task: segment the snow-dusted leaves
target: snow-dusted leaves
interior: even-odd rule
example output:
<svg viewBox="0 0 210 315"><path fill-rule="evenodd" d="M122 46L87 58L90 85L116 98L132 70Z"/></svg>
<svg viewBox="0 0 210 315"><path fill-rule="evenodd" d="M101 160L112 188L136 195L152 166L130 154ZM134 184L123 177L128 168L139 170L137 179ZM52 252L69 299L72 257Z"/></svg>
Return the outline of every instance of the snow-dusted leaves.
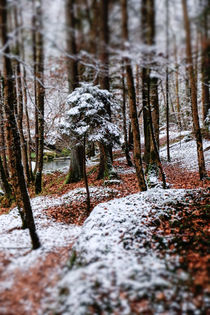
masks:
<svg viewBox="0 0 210 315"><path fill-rule="evenodd" d="M118 128L115 124L110 121L110 117L107 110L108 108L112 108L116 106L116 104L111 93L109 91L100 89L96 86L93 86L89 84L84 84L78 88L68 96L67 101L67 105L69 109L66 113L65 119L60 126L61 132L66 135L70 137L72 145L79 142L83 142L84 136L88 142L98 142L103 143L107 145L112 143L119 142L119 137L120 133Z"/></svg>

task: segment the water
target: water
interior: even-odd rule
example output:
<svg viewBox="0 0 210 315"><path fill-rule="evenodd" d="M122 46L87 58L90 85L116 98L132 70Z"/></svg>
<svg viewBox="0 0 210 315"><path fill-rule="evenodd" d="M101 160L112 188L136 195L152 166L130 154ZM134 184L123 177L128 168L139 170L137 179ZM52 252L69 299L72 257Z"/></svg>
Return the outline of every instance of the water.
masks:
<svg viewBox="0 0 210 315"><path fill-rule="evenodd" d="M58 159L60 160L55 160L47 162L44 162L43 169L43 170L45 173L49 172L53 172L57 171L64 172L68 170L69 169L70 161L69 159ZM33 160L32 162L32 167L33 171L35 167L35 163Z"/></svg>
<svg viewBox="0 0 210 315"><path fill-rule="evenodd" d="M63 160L55 160L47 162L44 162L43 169L44 172L48 172L61 171L61 172L63 171L67 171L69 167L70 163L70 160L69 159L65 159Z"/></svg>

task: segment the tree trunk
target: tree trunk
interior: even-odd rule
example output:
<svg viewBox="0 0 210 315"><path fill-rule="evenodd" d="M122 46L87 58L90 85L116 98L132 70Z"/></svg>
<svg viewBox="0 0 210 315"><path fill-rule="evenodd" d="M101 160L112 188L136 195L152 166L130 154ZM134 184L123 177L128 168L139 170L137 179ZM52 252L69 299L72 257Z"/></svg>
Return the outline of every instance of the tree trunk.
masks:
<svg viewBox="0 0 210 315"><path fill-rule="evenodd" d="M148 105L150 120L149 118L150 124L151 136L152 144L152 148L150 160L150 167L152 168L151 171L156 173L157 175L157 169L156 165L158 165L159 169L160 170L163 184L163 188L166 189L166 178L162 165L159 154L158 147L153 126L154 126L152 119L152 112L150 102L150 92L149 94ZM150 85L151 80L148 76L148 85ZM148 91L150 91L150 86L148 86ZM158 134L159 136L159 131Z"/></svg>
<svg viewBox="0 0 210 315"><path fill-rule="evenodd" d="M74 8L75 0L66 0L65 4L66 8L66 20L67 36L66 40L68 57L67 60L68 82L69 86L69 91L71 94L75 88L79 86L78 68L77 51L76 47L75 28L75 23L76 23L75 19ZM81 154L82 150L82 146L71 147L70 161L70 165L68 174L65 183L67 184L79 181L83 176L83 160Z"/></svg>
<svg viewBox="0 0 210 315"><path fill-rule="evenodd" d="M179 95L179 73L178 66L177 53L176 36L174 36L174 49L175 65L175 78L176 84L175 88L176 94L176 102L177 118L179 130L183 129L182 128L181 121L180 102Z"/></svg>
<svg viewBox="0 0 210 315"><path fill-rule="evenodd" d="M24 103L24 109L26 118L27 132L27 152L28 158L29 172L32 183L34 180L33 172L32 167L31 153L32 143L30 128L30 123L28 111L27 100L27 95L26 78L26 72L24 68L23 78L22 87L23 85Z"/></svg>
<svg viewBox="0 0 210 315"><path fill-rule="evenodd" d="M154 128L154 134L157 145L158 151L159 149L159 109L158 90L158 79L155 77L151 78L150 79L150 94L151 112L152 124ZM152 146L152 152L154 148Z"/></svg>
<svg viewBox="0 0 210 315"><path fill-rule="evenodd" d="M151 141L150 130L149 112L148 107L148 89L147 91L148 84L147 86L148 78L148 73L147 69L143 66L141 75L142 83L142 98L143 112L144 132L144 160L147 166L149 164L150 160L150 154L151 144L150 139ZM145 45L148 44L148 40L150 27L148 25L148 0L142 0L141 9L141 22L142 40Z"/></svg>
<svg viewBox="0 0 210 315"><path fill-rule="evenodd" d="M86 170L86 154L85 149L86 141L84 136L83 156L83 165L84 181L86 190L87 198L87 212L89 215L90 211L90 194L88 184L88 180Z"/></svg>
<svg viewBox="0 0 210 315"><path fill-rule="evenodd" d="M73 92L76 87L78 87L79 83L78 76L78 68L77 51L76 47L75 30L75 23L74 8L75 0L66 0L65 7L66 19L67 37L66 41L67 49L67 54L69 55L67 58L67 67L68 75L69 93Z"/></svg>
<svg viewBox="0 0 210 315"><path fill-rule="evenodd" d="M194 131L196 139L198 160L199 170L200 179L202 179L207 176L206 175L205 165L204 158L203 150L202 137L200 129L198 113L197 102L197 94L193 65L192 53L191 42L191 35L189 18L188 17L187 4L186 0L182 0L184 23L186 35L186 53L188 68L190 82L191 92L191 99L192 109L193 123Z"/></svg>
<svg viewBox="0 0 210 315"><path fill-rule="evenodd" d="M32 38L33 58L33 65L34 85L34 96L35 116L35 159L36 157L35 163L34 176L36 176L38 164L38 115L37 96L37 86L36 82L37 74L36 75L37 67L37 56L36 58L37 52L36 39L37 23L36 4L36 0L32 0L32 8L33 12L31 24L32 24Z"/></svg>
<svg viewBox="0 0 210 315"><path fill-rule="evenodd" d="M210 97L209 93L210 79L210 40L208 35L209 9L209 0L202 0L204 8L203 6L202 22L201 39L201 61L202 83L202 119L204 126L205 127L209 127L208 123L207 123L206 119L210 111Z"/></svg>
<svg viewBox="0 0 210 315"><path fill-rule="evenodd" d="M127 136L127 127L126 110L126 91L125 87L124 70L124 66L122 66L122 86L123 100L122 104L123 122L124 140L124 146L125 154L128 167L133 165L129 154L129 148Z"/></svg>
<svg viewBox="0 0 210 315"><path fill-rule="evenodd" d="M17 124L20 136L21 148L21 153L23 164L25 177L27 182L28 185L31 181L29 170L28 160L27 149L27 144L24 136L23 127L23 98L22 87L21 76L22 78L20 63L19 59L20 57L20 30L19 32L20 27L20 23L18 22L18 18L17 7L15 7L14 10L14 16L15 26L14 24L17 33L16 46L16 50L17 60L15 60L16 74L16 83L17 103Z"/></svg>
<svg viewBox="0 0 210 315"><path fill-rule="evenodd" d="M108 51L109 37L108 18L108 14L109 0L101 0L100 2L99 11L100 19L99 24L100 22L99 28L100 28L99 32L100 36L99 55L100 63L101 63L99 79L100 87L103 89L109 90L109 55ZM111 116L111 110L109 106L107 109L108 114Z"/></svg>
<svg viewBox="0 0 210 315"><path fill-rule="evenodd" d="M9 182L8 184L8 179L4 170L3 164L0 156L0 186L5 194L7 199L10 199L12 195L12 191Z"/></svg>
<svg viewBox="0 0 210 315"><path fill-rule="evenodd" d="M4 122L4 118L3 109L4 103L3 88L2 79L1 77L0 86L0 156L2 160L2 162L5 174L5 176L8 180L9 175L7 162L6 153L5 133Z"/></svg>
<svg viewBox="0 0 210 315"><path fill-rule="evenodd" d="M133 157L136 170L136 173L139 187L140 191L144 191L148 189L147 188L144 176L141 157L141 153L140 134L138 120L136 104L136 99L134 83L132 70L131 66L131 62L128 58L124 58L124 62L125 66L127 83L128 89L129 104L130 116L133 134L134 148L134 152ZM128 19L127 12L127 0L121 0L122 22L122 37L124 42L128 42L128 28L127 24Z"/></svg>
<svg viewBox="0 0 210 315"><path fill-rule="evenodd" d="M21 161L21 157L20 140L16 122L14 112L14 105L16 101L15 99L14 90L15 85L11 62L9 57L10 51L8 44L7 27L7 0L0 0L0 19L2 47L6 47L4 51L3 62L4 87L4 91L6 126L6 140L8 148L9 156L8 155L11 175L12 184L18 206L22 208L27 226L29 228L33 249L36 249L40 247L39 239L37 235L32 212L30 201L25 181L23 169Z"/></svg>
<svg viewBox="0 0 210 315"><path fill-rule="evenodd" d="M44 139L44 99L45 93L44 86L44 45L43 41L42 8L42 4L41 0L39 0L36 9L37 24L36 35L36 104L38 112L38 149L37 166L37 170L35 178L35 193L38 194L42 191L42 181L43 161Z"/></svg>
<svg viewBox="0 0 210 315"><path fill-rule="evenodd" d="M168 0L166 0L166 64L167 62L166 69L166 129L167 147L167 159L169 163L170 161L170 148L169 129L169 78L168 67L169 49L169 7Z"/></svg>
<svg viewBox="0 0 210 315"><path fill-rule="evenodd" d="M99 4L99 40L100 38L99 51L100 69L99 78L99 82L101 89L109 90L109 54L108 50L109 38L108 15L109 4L109 0L101 0ZM100 179L108 176L109 177L118 176L113 172L112 161L112 147L107 148L103 143L99 146L100 152L100 159L99 170L97 178ZM106 109L111 121L111 109L109 105L106 105ZM109 164L111 160L111 165ZM102 155L105 154L105 157Z"/></svg>
<svg viewBox="0 0 210 315"><path fill-rule="evenodd" d="M22 88L23 92L23 100L24 108L26 119L27 139L26 137L27 151L28 163L30 179L32 181L34 181L34 177L32 167L31 154L32 142L30 128L30 124L28 111L27 100L27 91L26 72L26 68L23 64ZM20 34L20 50L22 59L25 64L25 55L24 38L24 34L23 29L21 29ZM23 21L22 12L20 9L19 12L20 24L23 25Z"/></svg>

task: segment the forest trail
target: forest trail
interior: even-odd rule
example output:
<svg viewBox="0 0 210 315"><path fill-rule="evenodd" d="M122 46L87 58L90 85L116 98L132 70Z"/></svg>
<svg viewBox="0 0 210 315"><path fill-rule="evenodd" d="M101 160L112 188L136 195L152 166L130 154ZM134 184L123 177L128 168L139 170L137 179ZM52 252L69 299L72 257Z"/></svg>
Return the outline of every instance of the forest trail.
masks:
<svg viewBox="0 0 210 315"><path fill-rule="evenodd" d="M51 314L48 308L55 303L54 288L56 287L69 256L72 247L81 231L81 226L86 218L85 209L85 194L83 182L62 186L62 180L56 188L60 193L56 194L51 185L53 177L58 177L58 173L46 176L48 190L55 195L35 198L36 202L32 205L34 210L39 209L34 219L41 223L37 230L47 227L43 238L43 248L30 253L29 247L18 251L14 249L0 250L1 259L0 270L1 279L0 286L0 314ZM189 304L192 297L198 307L206 307L203 303L203 294L207 289L207 264L209 256L205 255L206 247L207 228L206 224L207 216L206 210L209 202L207 189L208 181L200 181L197 171L190 171L180 167L180 162L164 163L164 168L167 177L167 181L173 189L197 189L193 192L188 192L188 197L172 206L170 215L175 223L170 226L168 218L162 219L152 216L158 214L159 208L158 204L151 203L152 214L148 211L145 226L152 227L153 235L150 241L155 253L159 257L166 256L183 260L183 270L189 269L191 274L195 273L194 282L186 280L185 288L190 286L189 297ZM94 169L89 174L89 182L92 189L92 208L98 204L112 200L116 202L116 209L118 204L117 198L125 197L138 192L138 187L134 168L127 166L123 155L119 150L115 155L114 165L120 176L120 181L108 187L102 186L102 181L96 181ZM139 310L153 314L151 306L151 297L145 297L135 300L129 299L129 290L120 293L122 297L128 304L134 314L138 314ZM167 308L170 302L165 295L164 290L154 290L156 304L160 302ZM15 237L19 238L24 248L24 239L28 239L27 232L22 240L19 234L24 232L15 228L16 222L12 222L17 233ZM162 241L165 237L172 240L167 249ZM5 237L12 237L13 230L5 231ZM92 314L97 311L97 303L91 306ZM132 246L130 235L126 246ZM139 244L143 241L137 239L132 242ZM173 239L178 237L179 241L177 246ZM187 251L182 247L188 243ZM45 210L39 210L41 204ZM51 232L47 230L53 224ZM148 247L142 243L140 247ZM182 266L178 272L182 273ZM189 230L189 217L191 218ZM179 199L179 192L176 198ZM93 182L96 187L92 187ZM180 196L184 193L180 191ZM11 238L8 242L12 243ZM150 194L153 194L151 189Z"/></svg>

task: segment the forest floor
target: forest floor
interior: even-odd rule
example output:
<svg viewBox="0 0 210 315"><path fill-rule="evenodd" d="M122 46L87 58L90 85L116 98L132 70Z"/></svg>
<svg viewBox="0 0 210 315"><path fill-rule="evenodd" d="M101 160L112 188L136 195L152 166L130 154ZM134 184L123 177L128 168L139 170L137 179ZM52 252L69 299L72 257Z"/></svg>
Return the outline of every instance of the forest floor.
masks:
<svg viewBox="0 0 210 315"><path fill-rule="evenodd" d="M207 252L208 246L209 184L209 180L200 181L196 167L196 151L191 142L174 142L171 154L173 158L171 163L165 161L165 147L161 151L164 169L170 189L164 190L157 188L139 194L134 168L127 166L122 152L116 151L114 155L114 165L120 177L118 182L105 182L96 180L97 166L89 167L88 174L91 196L91 214L87 220L85 189L83 181L75 184L63 185L65 174L56 172L45 176L43 195L32 198L32 206L39 236L43 247L31 252L28 231L21 230L19 217L16 208L5 215L6 209L2 209L0 220L0 314L70 314L74 315L93 314L207 314L209 305L208 295L210 291L208 280L208 264L210 256ZM209 161L209 140L205 145L206 160Z"/></svg>

